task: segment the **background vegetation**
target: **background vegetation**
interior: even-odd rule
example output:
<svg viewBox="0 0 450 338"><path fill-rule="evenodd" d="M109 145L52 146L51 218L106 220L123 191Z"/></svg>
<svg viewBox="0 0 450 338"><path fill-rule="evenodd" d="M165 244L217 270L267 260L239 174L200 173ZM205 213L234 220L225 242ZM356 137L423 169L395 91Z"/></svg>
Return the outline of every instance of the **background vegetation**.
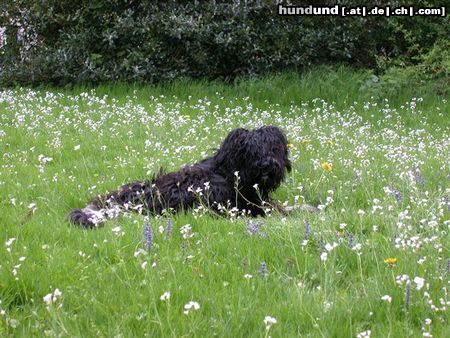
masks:
<svg viewBox="0 0 450 338"><path fill-rule="evenodd" d="M450 26L449 17L342 17L320 16L287 17L278 15L275 1L250 0L246 1L145 1L141 0L87 1L53 0L4 0L0 6L0 27L6 27L6 44L0 50L0 82L4 85L49 83L58 85L118 81L155 83L183 77L232 80L238 76L252 76L289 70L304 70L318 64L347 64L356 67L373 69L375 75L388 74L378 82L403 86L406 81L416 86L428 78L439 79L436 90L444 91L449 85L449 44ZM367 1L366 6L390 6L410 5L409 1ZM414 6L444 6L442 1L421 0L414 2ZM340 3L347 6L361 5L360 1L347 0ZM306 5L306 0L295 3ZM336 4L326 1L321 4Z"/></svg>

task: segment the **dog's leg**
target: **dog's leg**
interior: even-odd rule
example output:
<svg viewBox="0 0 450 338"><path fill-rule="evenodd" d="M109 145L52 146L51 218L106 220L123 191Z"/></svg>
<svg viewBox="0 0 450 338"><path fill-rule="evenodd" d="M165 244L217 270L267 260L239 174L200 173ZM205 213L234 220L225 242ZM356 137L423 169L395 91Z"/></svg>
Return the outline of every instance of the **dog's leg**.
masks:
<svg viewBox="0 0 450 338"><path fill-rule="evenodd" d="M140 212L144 209L152 209L151 206L146 206L145 195L149 192L145 191L152 188L150 182L135 182L123 186L116 191L108 193L106 196L99 196L96 198L88 205L85 208L73 210L68 216L68 220L73 224L86 228L92 228L97 227L107 220L113 219L117 218L121 210Z"/></svg>
<svg viewBox="0 0 450 338"><path fill-rule="evenodd" d="M68 216L68 221L73 224L78 225L84 228L95 228L105 220L105 216L103 211L94 203L92 203L82 209L78 209L72 210Z"/></svg>

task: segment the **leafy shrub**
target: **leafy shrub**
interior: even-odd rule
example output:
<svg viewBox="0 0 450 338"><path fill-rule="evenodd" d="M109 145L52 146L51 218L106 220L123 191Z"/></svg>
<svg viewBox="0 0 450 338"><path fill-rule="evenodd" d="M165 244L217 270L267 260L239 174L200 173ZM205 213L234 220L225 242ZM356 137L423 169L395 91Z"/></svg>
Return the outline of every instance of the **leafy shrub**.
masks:
<svg viewBox="0 0 450 338"><path fill-rule="evenodd" d="M446 95L450 93L450 42L446 40L438 40L432 49L425 54L418 57L419 62L416 64L405 65L404 63L398 63L389 67L379 76L372 74L368 77L367 81L362 85L361 90L372 92L373 95L391 95L399 91L403 88L417 88L429 86L431 82L433 88L433 92L440 95Z"/></svg>
<svg viewBox="0 0 450 338"><path fill-rule="evenodd" d="M232 79L238 76L250 76L289 69L303 69L315 64L349 64L362 67L372 67L393 64L394 60L403 60L428 53L436 40L449 32L444 24L449 21L439 18L330 17L287 17L277 15L275 1L250 0L246 1L205 1L83 0L79 1L59 0L4 0L1 6L0 27L6 27L6 45L0 48L0 81L3 85L52 83L60 85L70 83L93 83L113 81L152 82L169 81L179 77ZM347 6L361 4L352 0L346 2ZM429 6L431 1L417 1Z"/></svg>

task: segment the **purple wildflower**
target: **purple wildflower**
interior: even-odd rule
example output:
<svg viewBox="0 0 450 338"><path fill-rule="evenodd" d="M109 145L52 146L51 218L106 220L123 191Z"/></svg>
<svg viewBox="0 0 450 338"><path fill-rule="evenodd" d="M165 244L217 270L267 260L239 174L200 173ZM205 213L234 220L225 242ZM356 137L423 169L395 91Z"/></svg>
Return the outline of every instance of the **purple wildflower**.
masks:
<svg viewBox="0 0 450 338"><path fill-rule="evenodd" d="M265 261L262 261L261 264L260 269L261 267L261 273L263 277L266 277L268 275L268 271L267 266Z"/></svg>
<svg viewBox="0 0 450 338"><path fill-rule="evenodd" d="M309 221L307 219L305 222L305 239L308 240L311 234L311 226Z"/></svg>
<svg viewBox="0 0 450 338"><path fill-rule="evenodd" d="M153 232L151 226L146 218L145 221L143 232L143 241L145 249L149 252L150 252L153 242Z"/></svg>
<svg viewBox="0 0 450 338"><path fill-rule="evenodd" d="M169 219L167 222L166 226L166 230L165 235L166 240L170 238L172 231L173 227L173 223L172 219Z"/></svg>
<svg viewBox="0 0 450 338"><path fill-rule="evenodd" d="M326 251L325 248L325 242L322 235L321 235L319 239L319 247L320 247L322 251Z"/></svg>
<svg viewBox="0 0 450 338"><path fill-rule="evenodd" d="M351 232L348 236L348 244L350 248L353 248L354 240L354 236Z"/></svg>
<svg viewBox="0 0 450 338"><path fill-rule="evenodd" d="M401 192L395 189L393 189L393 194L398 204L400 204L402 200L402 196Z"/></svg>
<svg viewBox="0 0 450 338"><path fill-rule="evenodd" d="M263 224L264 226L264 222L261 220L254 222L251 220L248 221L247 233L251 235L254 234L259 234L259 229Z"/></svg>
<svg viewBox="0 0 450 338"><path fill-rule="evenodd" d="M410 306L410 295L411 297L410 283L408 282L405 287L405 310L408 311Z"/></svg>
<svg viewBox="0 0 450 338"><path fill-rule="evenodd" d="M422 175L420 168L416 168L414 172L414 180L416 184L420 185L424 185L425 181Z"/></svg>

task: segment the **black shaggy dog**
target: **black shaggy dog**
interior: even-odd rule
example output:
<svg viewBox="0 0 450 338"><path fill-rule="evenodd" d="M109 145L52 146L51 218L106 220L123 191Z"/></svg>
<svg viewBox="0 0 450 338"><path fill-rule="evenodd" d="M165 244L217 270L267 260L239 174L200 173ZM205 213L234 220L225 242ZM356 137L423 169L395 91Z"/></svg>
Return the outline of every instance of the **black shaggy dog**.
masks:
<svg viewBox="0 0 450 338"><path fill-rule="evenodd" d="M252 216L265 215L263 203L271 203L269 194L279 186L285 177L285 172L291 170L291 163L288 157L287 139L284 133L278 128L274 126L266 126L251 131L242 128L236 129L230 132L214 155L190 166L185 166L179 171L166 174L161 173L150 180L135 182L122 186L118 190L96 198L86 208L73 210L68 217L70 222L86 228L96 227L105 220L117 217L119 210L123 209L143 212L160 214L165 210L177 211L203 205L208 207L218 214L233 208Z"/></svg>

